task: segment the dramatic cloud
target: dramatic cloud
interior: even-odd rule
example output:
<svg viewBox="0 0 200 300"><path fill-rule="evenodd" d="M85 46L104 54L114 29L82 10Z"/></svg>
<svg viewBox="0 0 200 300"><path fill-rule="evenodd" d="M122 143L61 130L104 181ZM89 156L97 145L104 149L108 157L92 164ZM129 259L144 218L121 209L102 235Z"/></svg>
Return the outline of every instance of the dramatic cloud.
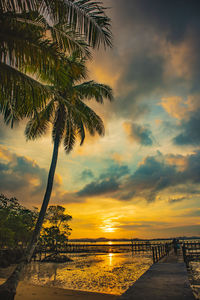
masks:
<svg viewBox="0 0 200 300"><path fill-rule="evenodd" d="M79 191L77 195L82 197L87 196L95 196L104 195L108 193L111 193L119 189L119 185L114 178L107 180L103 180L99 182L93 182L87 185L80 191Z"/></svg>
<svg viewBox="0 0 200 300"><path fill-rule="evenodd" d="M187 103L183 101L182 97L178 96L171 96L173 97L163 98L162 98L161 106L165 109L168 114L175 118L180 119L182 119L187 116L186 115L188 112L188 105L185 104Z"/></svg>
<svg viewBox="0 0 200 300"><path fill-rule="evenodd" d="M138 168L128 179L119 195L119 199L124 200L130 200L133 198L138 197L146 199L149 202L154 201L158 192L168 187L169 186L173 185L174 179L176 175L176 167L166 164L162 156L158 155L157 157L147 157L143 163Z"/></svg>
<svg viewBox="0 0 200 300"><path fill-rule="evenodd" d="M96 66L97 70L101 69L104 74L108 73L106 69L112 69L114 74L109 77L115 78L114 86L116 93L116 100L113 106L117 115L123 116L135 119L146 114L151 110L152 104L162 98L172 94L176 97L183 96L184 92L192 94L199 91L200 63L200 43L199 39L200 25L200 21L199 14L200 4L198 0L189 1L185 0L166 1L161 3L159 0L126 0L126 6L123 1L105 0L105 5L111 7L109 11L113 20L114 42L115 48L106 57L106 63L101 59L100 64Z"/></svg>
<svg viewBox="0 0 200 300"><path fill-rule="evenodd" d="M169 225L170 224L166 222L156 221L146 221L142 220L139 222L124 222L124 224L120 225L119 224L119 228L122 228L129 231L133 231L142 228L140 229L144 228L145 230L149 228L149 229L156 228L165 227Z"/></svg>
<svg viewBox="0 0 200 300"><path fill-rule="evenodd" d="M113 163L109 168L105 170L106 171L102 173L99 178L101 180L107 178L107 179L112 177L113 178L117 179L121 178L126 175L130 173L128 166L124 165L120 165L116 164Z"/></svg>
<svg viewBox="0 0 200 300"><path fill-rule="evenodd" d="M119 179L123 180L124 176L128 174L129 174L129 170L127 166L123 165L120 165L114 164L111 166L94 181L88 184L76 194L78 195L76 196L83 197L98 196L102 195L111 194L116 191L119 190Z"/></svg>
<svg viewBox="0 0 200 300"><path fill-rule="evenodd" d="M82 171L80 178L83 180L90 179L88 178L93 178L94 176L93 172L89 169L86 169Z"/></svg>
<svg viewBox="0 0 200 300"><path fill-rule="evenodd" d="M41 168L35 163L27 158L18 156L13 154L12 156L10 153L10 157L7 156L8 160L2 160L5 156L5 149L1 148L0 151L0 156L1 160L0 167L0 178L1 176L0 186L1 192L5 193L9 192L14 192L18 193L20 191L25 191L30 190L29 195L39 194L44 188L47 174L45 170Z"/></svg>
<svg viewBox="0 0 200 300"><path fill-rule="evenodd" d="M130 139L144 146L152 146L153 144L152 132L148 129L150 128L134 123L130 123L126 122L128 123L124 123L124 127L125 131L128 135Z"/></svg>
<svg viewBox="0 0 200 300"><path fill-rule="evenodd" d="M181 158L186 160L185 168L181 170L179 166L180 156L178 154L178 163L173 164L168 162L169 156L164 156L160 154L156 156L148 157L144 160L143 164L139 166L137 170L130 176L125 184L121 190L119 194L119 199L124 200L129 200L135 197L145 198L149 202L154 201L159 193L163 191L168 192L167 189L171 189L171 192L176 191L179 186L179 192L183 192L188 195L194 193L200 193L200 187L198 184L200 181L200 152L196 152L195 154L189 155ZM186 191L184 185L187 185Z"/></svg>
<svg viewBox="0 0 200 300"><path fill-rule="evenodd" d="M174 43L179 42L183 39L186 34L189 27L200 29L199 13L200 5L198 0L189 1L185 0L181 1L179 0L160 2L160 0L153 0L150 2L147 0L127 0L125 6L123 1L117 1L115 5L117 8L118 17L127 25L127 23L137 24L141 24L148 29L147 25L153 28L157 31L162 33L166 35L167 39ZM114 3L112 0L113 6L114 8Z"/></svg>
<svg viewBox="0 0 200 300"><path fill-rule="evenodd" d="M199 131L200 125L200 111L197 111L192 113L191 112L189 120L183 120L181 123L180 127L182 132L173 139L174 143L177 145L188 145L199 146L200 144L200 129Z"/></svg>
<svg viewBox="0 0 200 300"><path fill-rule="evenodd" d="M172 196L169 202L172 203L183 201L186 197L181 197L173 196L177 192L186 194L187 196L193 194L200 194L200 151L194 154L185 156L177 155L177 162L175 155L167 155L165 156L159 153L155 156L151 156L147 157L134 173L130 174L127 172L123 172L121 177L119 172L118 176L109 173L101 174L97 180L88 184L76 194L80 197L101 196L108 196L123 201L138 199L144 199L148 202L155 201L158 195L164 191L172 194ZM124 166L124 171L129 169Z"/></svg>
<svg viewBox="0 0 200 300"><path fill-rule="evenodd" d="M172 204L181 202L185 200L187 200L187 198L185 197L180 197L176 198L171 198L167 201Z"/></svg>
<svg viewBox="0 0 200 300"><path fill-rule="evenodd" d="M31 198L31 203L41 202L42 197L45 190L47 179L48 172L44 168L40 168L39 165L32 160L28 158L23 156L19 156L10 152L5 146L0 146L0 179L1 177L0 186L0 192L7 195L11 195L17 197L20 201L28 203ZM56 175L55 180L55 188L58 188L60 185L60 179L58 175Z"/></svg>

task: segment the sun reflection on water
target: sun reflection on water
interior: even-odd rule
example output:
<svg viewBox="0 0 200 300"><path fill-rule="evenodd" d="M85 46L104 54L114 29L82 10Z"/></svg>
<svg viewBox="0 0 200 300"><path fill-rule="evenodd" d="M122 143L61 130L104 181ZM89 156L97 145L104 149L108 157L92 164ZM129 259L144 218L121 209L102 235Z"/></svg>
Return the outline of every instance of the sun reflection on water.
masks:
<svg viewBox="0 0 200 300"><path fill-rule="evenodd" d="M34 262L29 265L26 275L25 280L35 284L46 286L52 286L69 289L98 292L114 294L118 295L122 293L140 277L149 267L152 263L151 257L139 256L131 256L131 253L109 253L97 255L84 253L78 254L73 254L69 255L74 261L62 264L50 263L42 263Z"/></svg>
<svg viewBox="0 0 200 300"><path fill-rule="evenodd" d="M109 253L108 255L109 261L109 265L112 266L113 262L113 253Z"/></svg>

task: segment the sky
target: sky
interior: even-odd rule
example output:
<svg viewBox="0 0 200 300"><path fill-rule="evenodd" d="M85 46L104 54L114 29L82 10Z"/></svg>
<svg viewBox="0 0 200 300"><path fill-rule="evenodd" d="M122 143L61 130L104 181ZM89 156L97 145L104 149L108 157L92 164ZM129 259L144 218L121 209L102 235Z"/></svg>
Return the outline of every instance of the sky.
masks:
<svg viewBox="0 0 200 300"><path fill-rule="evenodd" d="M51 200L50 204L62 204L73 218L70 224L72 228L71 238L95 238L99 237L114 238L165 238L179 236L200 236L200 93L200 0L175 0L171 1L151 0L104 0L104 5L110 8L106 11L112 20L113 48L109 50L100 49L94 53L93 60L88 63L89 78L109 85L113 88L115 100L111 103L97 104L92 101L86 103L104 119L106 132L104 137L86 135L85 144L80 147L78 141L71 155L66 155L60 146L59 157ZM0 118L0 192L9 197L17 197L22 204L28 207L40 206L43 199L52 152L52 143L50 133L34 142L26 141L24 136L25 120L13 129L6 127Z"/></svg>

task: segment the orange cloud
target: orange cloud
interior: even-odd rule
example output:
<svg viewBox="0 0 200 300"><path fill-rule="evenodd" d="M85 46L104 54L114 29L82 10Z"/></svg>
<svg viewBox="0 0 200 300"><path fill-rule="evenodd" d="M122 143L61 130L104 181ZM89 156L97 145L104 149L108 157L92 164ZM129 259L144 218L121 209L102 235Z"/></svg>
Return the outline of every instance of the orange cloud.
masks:
<svg viewBox="0 0 200 300"><path fill-rule="evenodd" d="M13 159L13 155L8 151L7 147L0 145L0 159L7 160L7 161L11 161Z"/></svg>
<svg viewBox="0 0 200 300"><path fill-rule="evenodd" d="M130 122L124 122L123 124L123 128L129 139L129 140L133 141L134 140L132 135L132 131L131 124Z"/></svg>
<svg viewBox="0 0 200 300"><path fill-rule="evenodd" d="M183 101L182 97L177 96L173 96L171 97L166 97L162 98L162 102L160 103L161 105L165 110L168 114L175 118L179 120L183 119L187 114L188 112L188 108L186 104L187 103Z"/></svg>
<svg viewBox="0 0 200 300"><path fill-rule="evenodd" d="M112 159L120 163L120 161L121 163L124 159L123 155L122 155L118 153L113 153L112 155Z"/></svg>
<svg viewBox="0 0 200 300"><path fill-rule="evenodd" d="M160 104L169 115L179 120L181 120L185 118L188 118L190 113L200 108L199 97L200 95L198 94L194 95L192 95L188 96L187 100L185 100L181 97L179 96L163 97L161 102Z"/></svg>
<svg viewBox="0 0 200 300"><path fill-rule="evenodd" d="M177 167L178 171L182 171L181 172L187 169L188 165L188 160L186 156L179 155L175 155L171 154L172 155L167 155L166 158L167 163L171 165L175 165Z"/></svg>
<svg viewBox="0 0 200 300"><path fill-rule="evenodd" d="M120 77L121 72L121 68L117 62L118 61L113 62L114 58L112 56L112 60L111 57L107 54L106 56L104 51L100 51L97 53L95 53L95 58L88 63L88 67L90 74L90 78L100 83L105 83L109 85L114 89L117 87L117 84ZM110 55L112 55L111 52Z"/></svg>
<svg viewBox="0 0 200 300"><path fill-rule="evenodd" d="M166 66L166 73L172 73L172 72L178 76L183 77L187 79L191 78L192 71L192 67L194 63L194 57L193 52L192 43L187 39L182 42L183 43L173 44L165 43L163 47L163 50L168 59L168 63Z"/></svg>

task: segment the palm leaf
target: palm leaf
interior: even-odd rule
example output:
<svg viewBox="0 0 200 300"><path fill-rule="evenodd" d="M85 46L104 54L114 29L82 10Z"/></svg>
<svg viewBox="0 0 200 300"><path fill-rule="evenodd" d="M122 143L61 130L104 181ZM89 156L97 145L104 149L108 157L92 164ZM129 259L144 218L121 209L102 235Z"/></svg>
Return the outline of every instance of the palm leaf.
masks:
<svg viewBox="0 0 200 300"><path fill-rule="evenodd" d="M81 112L81 120L85 127L91 135L93 135L97 132L99 135L103 136L105 132L105 130L102 119L88 106L80 100L76 99L76 105L77 109ZM79 120L77 119L78 120L77 124L79 125ZM76 118L75 121L76 123Z"/></svg>
<svg viewBox="0 0 200 300"><path fill-rule="evenodd" d="M4 119L6 123L10 123L12 119L17 114L19 118L27 117L32 116L34 109L38 108L43 109L47 101L53 94L51 89L32 78L19 71L12 67L0 62L0 112L4 114ZM12 122L11 126L14 124Z"/></svg>
<svg viewBox="0 0 200 300"><path fill-rule="evenodd" d="M67 24L63 25L57 24L57 25L49 27L49 29L51 32L52 38L62 51L70 53L72 53L75 51L79 53L82 56L89 58L91 58L91 54L89 50L88 46L84 40L84 36L78 33L71 29L71 27Z"/></svg>
<svg viewBox="0 0 200 300"><path fill-rule="evenodd" d="M76 31L85 35L89 44L93 47L99 47L101 43L106 47L112 47L112 36L110 28L110 18L105 15L105 9L102 5L102 2L97 2L89 0L66 0L65 3L67 9L66 14L70 20L69 24L72 24L74 29Z"/></svg>
<svg viewBox="0 0 200 300"><path fill-rule="evenodd" d="M79 85L76 85L74 88L78 94L79 94L81 99L85 99L84 98L88 100L95 99L97 102L102 103L103 103L103 99L105 98L111 101L113 100L113 96L112 89L107 85L97 83L93 81L88 81L90 82L85 82Z"/></svg>
<svg viewBox="0 0 200 300"><path fill-rule="evenodd" d="M50 123L55 109L55 105L54 100L51 100L43 110L38 113L36 109L34 112L34 116L27 124L25 130L25 135L28 141L29 140L33 140L45 134Z"/></svg>
<svg viewBox="0 0 200 300"><path fill-rule="evenodd" d="M54 25L60 22L64 24L70 25L72 29L80 34L83 34L86 38L86 40L90 46L95 47L99 47L102 43L106 47L112 47L112 36L110 26L111 21L109 17L105 14L105 7L103 7L102 2L97 2L89 0L23 0L0 0L0 10L4 12L7 11L17 12L28 11L33 11L37 9L41 15L50 20Z"/></svg>
<svg viewBox="0 0 200 300"><path fill-rule="evenodd" d="M53 42L46 38L44 39L45 32L39 29L39 31L33 24L29 25L18 22L15 18L1 23L0 30L0 40L2 46L0 50L0 60L24 71L25 72L35 73L40 74L43 80L52 80L52 77L55 78L59 69L64 62L63 59L65 53L61 51L65 51L68 49L60 49L57 41ZM78 48L84 48L84 44L81 40L79 45L79 41L76 42L73 42L77 45L74 47L77 51L81 50ZM65 65L67 62L67 57L65 57ZM69 32L68 37L73 33ZM69 51L73 50L70 47ZM83 53L85 54L87 50Z"/></svg>
<svg viewBox="0 0 200 300"><path fill-rule="evenodd" d="M75 51L77 51L83 56L90 58L91 56L87 43L85 41L85 37L84 35L74 31L70 25L66 23L62 24L61 22L57 22L57 23L52 25L52 24L42 16L39 15L34 12L35 13L29 14L22 14L22 16L17 15L15 20L24 24L29 25L35 26L37 28L41 30L43 30L44 36L48 31L48 35L51 34L51 38L61 51L71 53Z"/></svg>
<svg viewBox="0 0 200 300"><path fill-rule="evenodd" d="M17 12L27 10L36 10L34 9L38 8L39 1L35 0L1 0L0 3L0 10L3 11L13 11Z"/></svg>
<svg viewBox="0 0 200 300"><path fill-rule="evenodd" d="M66 126L64 142L64 148L67 154L71 152L75 144L76 140L76 131L74 125L73 119L69 111L68 116L68 117L66 121Z"/></svg>
<svg viewBox="0 0 200 300"><path fill-rule="evenodd" d="M83 120L76 120L77 135L78 134L80 138L80 146L82 145L85 139L85 130L84 125L82 121Z"/></svg>

